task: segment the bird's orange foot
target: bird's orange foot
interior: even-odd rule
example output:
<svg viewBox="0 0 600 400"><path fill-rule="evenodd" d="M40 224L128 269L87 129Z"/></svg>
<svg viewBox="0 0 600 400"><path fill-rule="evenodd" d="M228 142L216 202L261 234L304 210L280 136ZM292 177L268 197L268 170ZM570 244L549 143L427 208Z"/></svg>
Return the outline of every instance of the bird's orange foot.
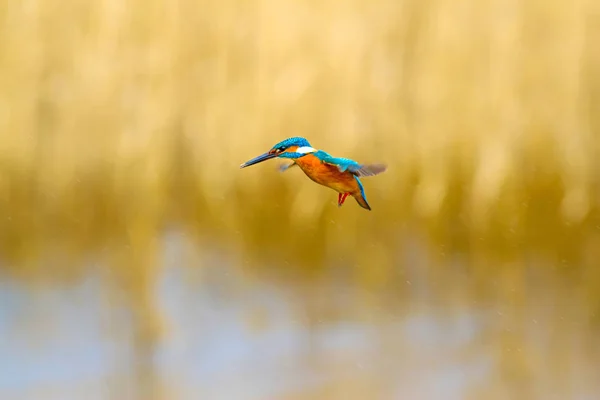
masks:
<svg viewBox="0 0 600 400"><path fill-rule="evenodd" d="M343 204L345 200L349 194L350 193L339 193L338 196L338 207L341 207Z"/></svg>

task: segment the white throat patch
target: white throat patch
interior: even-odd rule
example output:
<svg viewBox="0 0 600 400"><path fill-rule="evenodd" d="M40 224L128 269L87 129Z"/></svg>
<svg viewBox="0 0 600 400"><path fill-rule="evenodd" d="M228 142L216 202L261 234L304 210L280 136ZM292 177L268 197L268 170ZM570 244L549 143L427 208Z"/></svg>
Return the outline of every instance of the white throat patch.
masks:
<svg viewBox="0 0 600 400"><path fill-rule="evenodd" d="M297 153L304 154L306 154L315 152L318 150L308 146L302 146L304 147L300 147L294 151Z"/></svg>

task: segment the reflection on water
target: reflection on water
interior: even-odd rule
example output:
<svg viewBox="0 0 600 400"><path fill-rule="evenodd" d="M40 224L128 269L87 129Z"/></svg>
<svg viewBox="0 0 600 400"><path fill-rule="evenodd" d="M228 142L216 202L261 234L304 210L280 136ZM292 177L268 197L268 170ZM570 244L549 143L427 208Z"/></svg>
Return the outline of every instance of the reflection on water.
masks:
<svg viewBox="0 0 600 400"><path fill-rule="evenodd" d="M474 292L469 270L462 262L452 262L439 266L435 279L425 273L429 262L417 243L411 243L401 278L395 279L381 291L367 291L352 283L348 271L337 271L335 275L301 282L281 271L253 277L221 253L207 254L205 247L202 258L182 258L185 235L170 234L165 237L165 268L154 293L164 324L163 333L147 348L139 347L133 335L131 314L105 292L111 278L96 270L74 286L29 289L13 281L3 280L0 290L0 397L4 399L121 399L138 398L177 399L515 399L592 399L600 388L596 374L599 358L594 349L596 332L590 326L589 315L571 282L531 266L525 298L516 299L498 282L490 282L487 297Z"/></svg>

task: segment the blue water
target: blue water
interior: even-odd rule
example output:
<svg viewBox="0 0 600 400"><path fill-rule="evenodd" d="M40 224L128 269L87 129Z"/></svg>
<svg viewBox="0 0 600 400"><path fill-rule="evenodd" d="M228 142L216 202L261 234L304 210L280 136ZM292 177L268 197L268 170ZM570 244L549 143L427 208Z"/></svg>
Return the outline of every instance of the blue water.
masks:
<svg viewBox="0 0 600 400"><path fill-rule="evenodd" d="M419 295L406 306L373 309L366 313L340 301L341 293L332 289L325 300L337 312L336 317L323 318L310 314L309 299L299 296L283 284L260 280L250 284L243 280L238 269L224 263L184 267L176 262L164 269L164 275L156 289L157 303L168 330L153 349L152 381L166 393L164 399L224 399L260 400L285 398L287 394L304 393L306 399L326 387L348 387L352 394L352 385L371 388L372 398L393 399L409 398L450 400L466 398L472 389L487 383L497 374L493 354L483 343L491 313L469 308L459 313L442 313ZM72 287L30 290L5 278L0 284L0 399L126 399L143 398L135 380L136 360L132 344L130 314L121 304L108 302L100 274L90 273L88 279ZM178 260L178 246L171 246L165 259ZM257 311L262 322L253 328L252 320Z"/></svg>

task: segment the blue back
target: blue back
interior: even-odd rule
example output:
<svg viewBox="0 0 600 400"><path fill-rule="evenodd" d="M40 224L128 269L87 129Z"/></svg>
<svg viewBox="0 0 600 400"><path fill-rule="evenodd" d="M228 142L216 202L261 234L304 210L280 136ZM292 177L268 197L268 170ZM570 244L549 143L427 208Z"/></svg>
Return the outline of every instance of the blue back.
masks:
<svg viewBox="0 0 600 400"><path fill-rule="evenodd" d="M321 161L338 166L341 172L343 172L349 169L352 170L356 168L360 168L360 164L353 160L345 158L338 157L334 157L327 153L321 150L319 150L312 154L321 160Z"/></svg>

